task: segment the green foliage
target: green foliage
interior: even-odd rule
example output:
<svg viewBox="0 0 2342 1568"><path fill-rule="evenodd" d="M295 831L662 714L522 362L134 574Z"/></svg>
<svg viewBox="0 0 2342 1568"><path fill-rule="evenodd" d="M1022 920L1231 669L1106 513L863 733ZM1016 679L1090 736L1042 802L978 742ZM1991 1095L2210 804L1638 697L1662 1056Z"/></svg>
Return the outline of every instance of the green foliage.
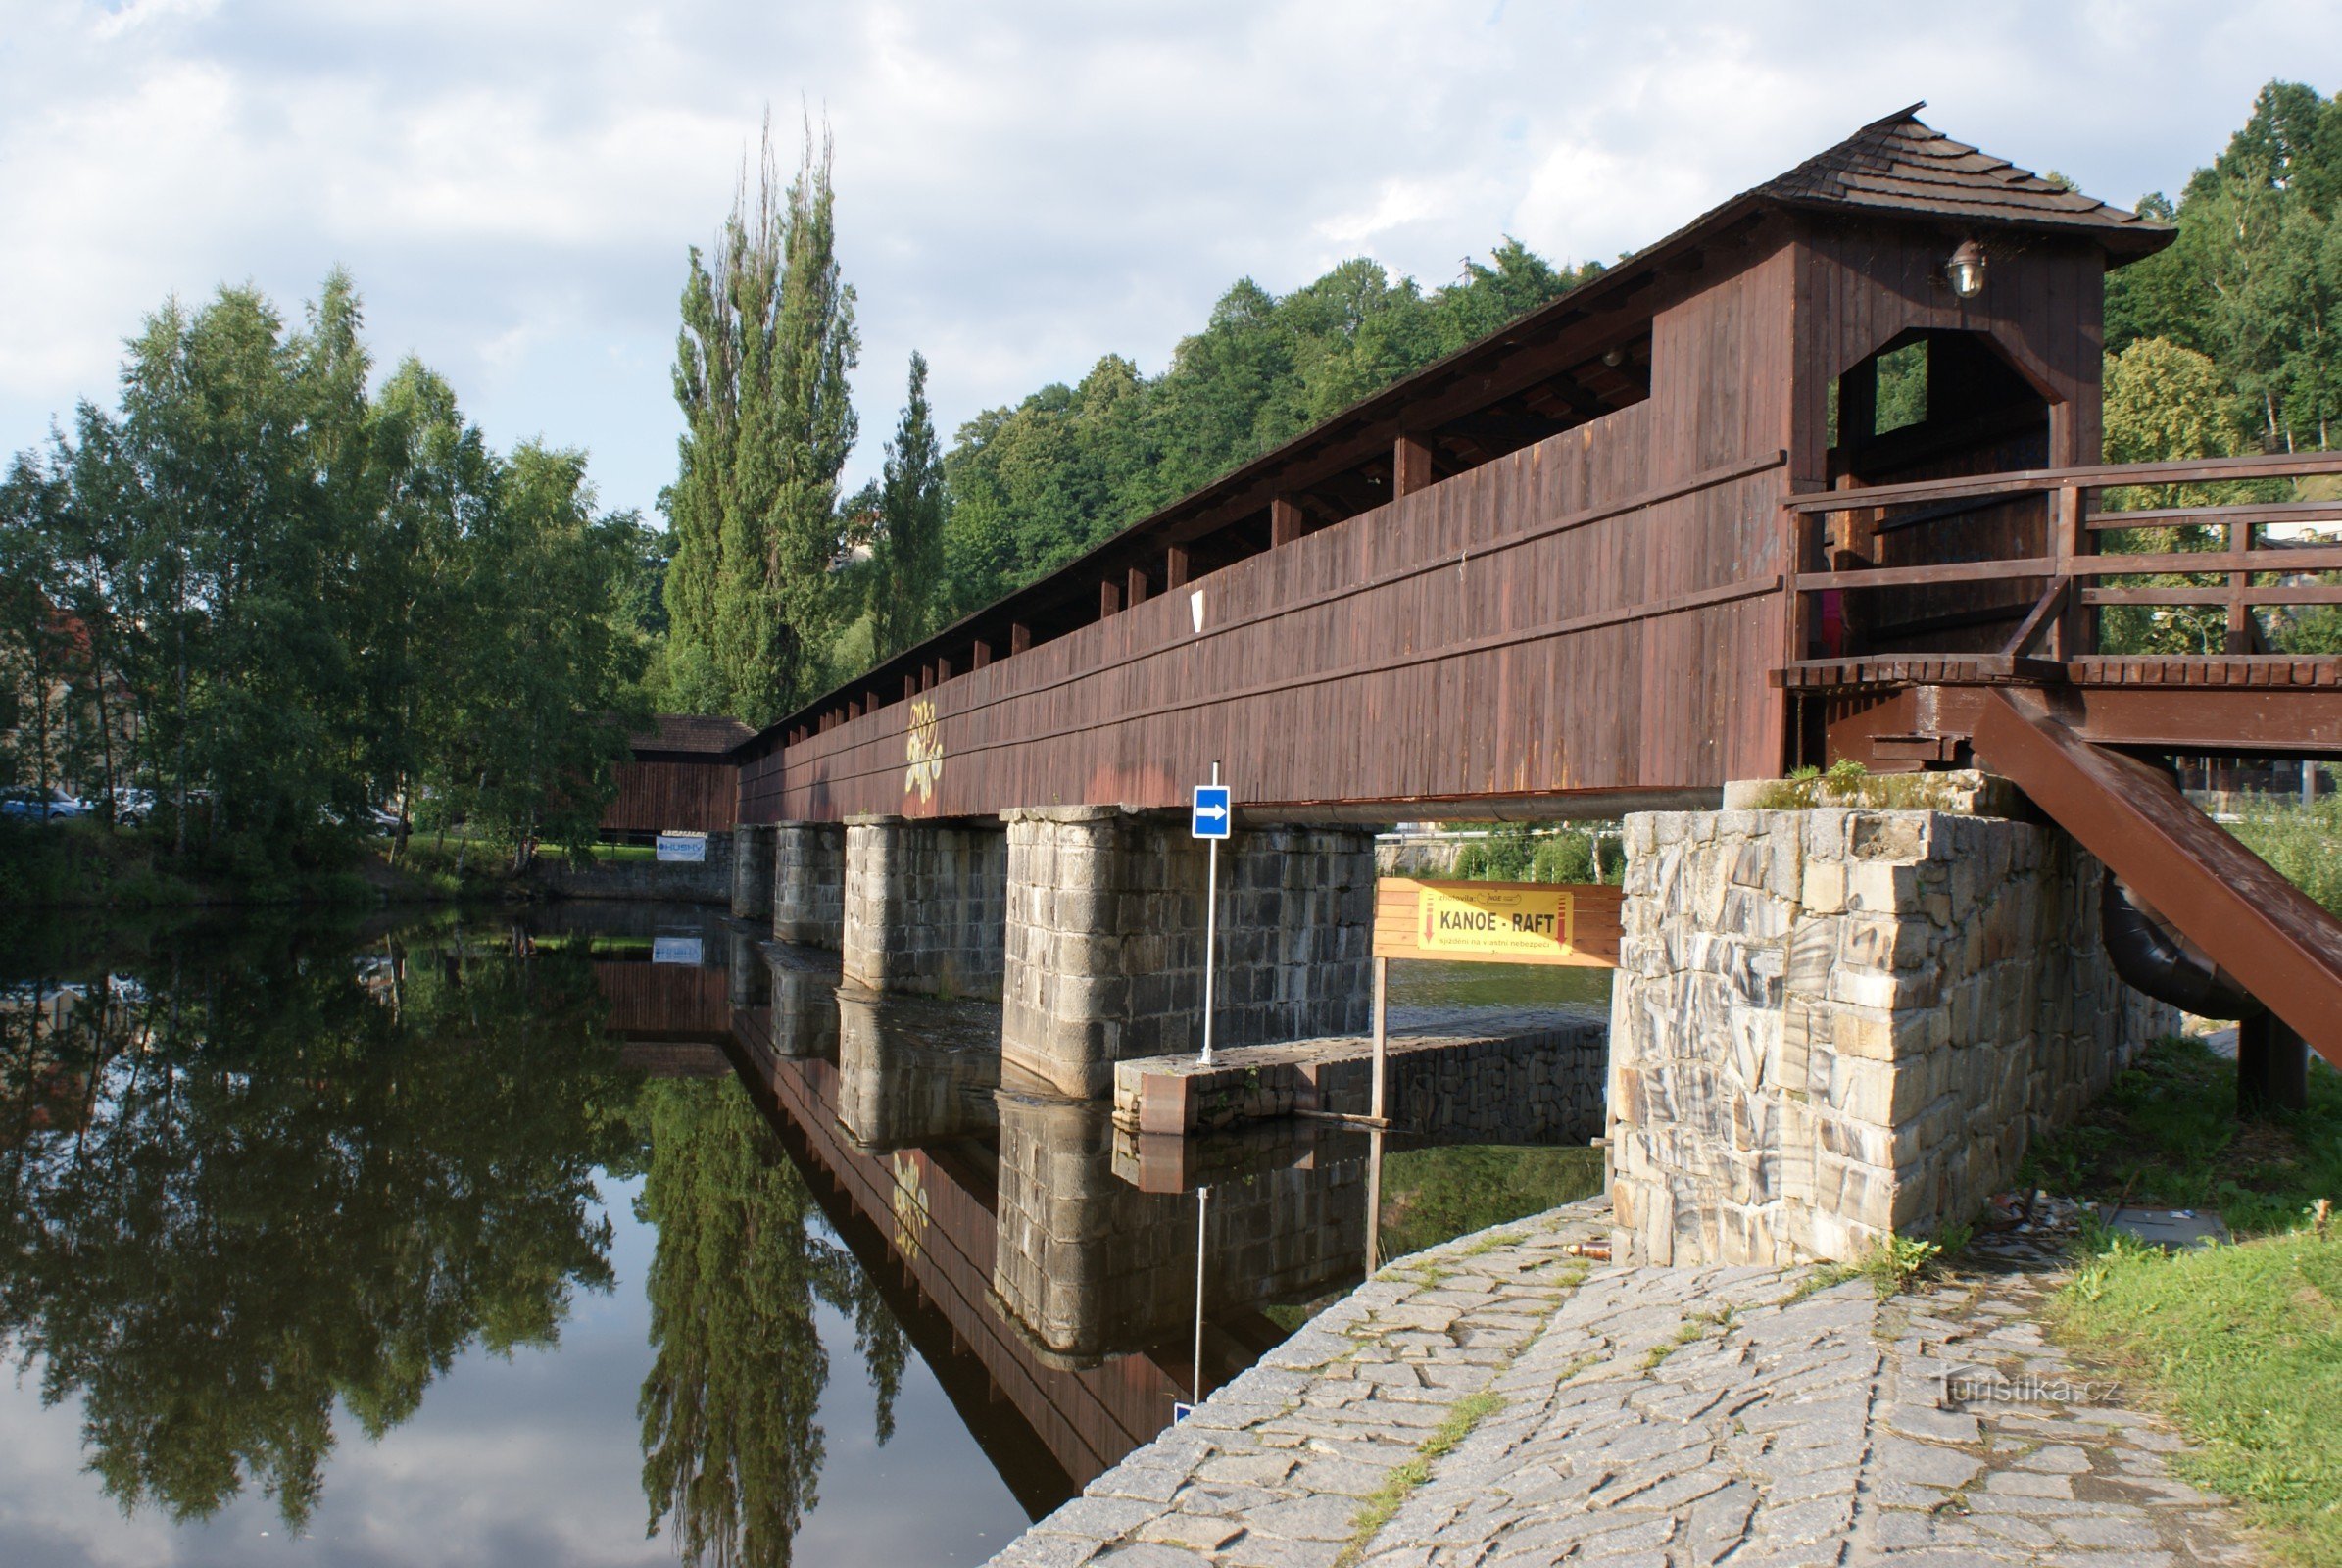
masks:
<svg viewBox="0 0 2342 1568"><path fill-rule="evenodd" d="M1466 842L1458 852L1452 874L1460 880L1592 884L1617 881L1624 869L1623 852L1616 843L1605 843L1600 827L1570 826L1554 829L1539 829L1521 824L1504 824L1489 828L1482 839Z"/></svg>
<svg viewBox="0 0 2342 1568"><path fill-rule="evenodd" d="M2307 808L2297 803L2266 800L2251 806L2231 828L2235 835L2288 879L2330 911L2342 916L2342 796L2332 792L2335 781L2328 768L2324 793Z"/></svg>
<svg viewBox="0 0 2342 1568"><path fill-rule="evenodd" d="M2277 1559L2301 1564L2342 1563L2342 1433L2331 1417L2342 1404L2342 1245L2308 1230L2293 1234L2172 1254L2109 1239L2080 1268L2058 1303L2062 1334L2137 1380L2175 1416L2199 1448L2174 1460L2184 1476L2241 1503Z"/></svg>
<svg viewBox="0 0 2342 1568"><path fill-rule="evenodd" d="M2342 319L2342 228L2335 221L2342 195L2342 105L2299 83L2271 82L2258 94L2251 117L2213 165L2196 172L2175 205L2157 194L2141 200L2141 212L2176 224L2179 235L2167 251L2109 274L2107 295L2106 450L2111 462L2329 448L2342 408L2342 361L2331 348ZM2121 653L2218 653L2225 646L2225 615L2218 607L2109 606L2101 612L2102 647ZM2261 611L2265 635L2281 652L2318 653L2342 650L2342 613L2321 607ZM2291 498L2295 488L2177 486L2108 494L2110 509ZM2109 551L2166 549L2174 545L2172 530L2106 535ZM2136 586L2208 585L2214 578L2178 573L2126 580ZM2201 529L2177 535L2180 550L2214 549L2222 542Z"/></svg>
<svg viewBox="0 0 2342 1568"><path fill-rule="evenodd" d="M1077 386L1050 385L1010 408L988 410L964 425L944 464L951 500L945 550L950 609L964 613L1065 563L1101 540L1402 376L1557 296L1600 268L1559 270L1508 238L1486 264L1472 263L1457 282L1427 294L1411 279L1392 279L1377 262L1355 259L1281 298L1244 279L1220 299L1203 330L1180 343L1166 371L1150 379L1120 356L1105 356Z"/></svg>
<svg viewBox="0 0 2342 1568"><path fill-rule="evenodd" d="M2342 1199L2342 1078L2313 1067L2307 1109L2255 1123L2240 1122L2236 1114L2235 1067L2190 1038L2153 1044L2075 1122L2033 1145L2018 1184L2085 1200L2217 1210L2234 1233L2251 1234L2287 1229L2318 1198Z"/></svg>
<svg viewBox="0 0 2342 1568"><path fill-rule="evenodd" d="M745 179L711 266L695 246L690 253L674 376L675 394L687 419L676 482L661 496L676 541L665 591L674 648L667 670L675 705L699 711L726 711L760 726L811 694L824 673L823 656L848 608L831 575L846 547L847 515L839 504L838 478L858 430L847 384L858 352L854 297L836 259L831 147L825 135L816 154L809 125L797 177L781 192L767 124L753 208Z"/></svg>
<svg viewBox="0 0 2342 1568"><path fill-rule="evenodd" d="M875 522L867 602L871 643L868 662L878 662L911 645L933 628L944 579L945 501L943 462L927 395L928 365L916 352L911 357L905 403L896 436L887 446L884 469L875 500Z"/></svg>
<svg viewBox="0 0 2342 1568"><path fill-rule="evenodd" d="M442 378L409 360L369 397L360 303L348 277L335 272L294 331L257 292L226 288L197 311L169 302L128 344L119 413L82 405L71 435L16 460L0 494L0 682L12 697L0 768L30 782L56 781L97 800L101 818L133 798L151 806L149 831L171 846L173 869L259 887L346 865L371 808L438 795L441 813L479 810L519 844L590 832L626 729L627 690L641 669L644 532L631 517L595 518L582 456L526 445L505 459L491 453Z"/></svg>

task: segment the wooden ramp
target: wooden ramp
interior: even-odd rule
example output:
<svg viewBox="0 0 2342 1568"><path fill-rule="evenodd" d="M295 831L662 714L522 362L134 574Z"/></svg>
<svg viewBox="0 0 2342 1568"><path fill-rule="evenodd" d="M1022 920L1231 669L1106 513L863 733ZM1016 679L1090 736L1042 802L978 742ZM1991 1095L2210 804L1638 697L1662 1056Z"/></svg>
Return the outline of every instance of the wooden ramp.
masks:
<svg viewBox="0 0 2342 1568"><path fill-rule="evenodd" d="M2010 778L2038 806L2331 1063L2342 1068L2342 923L2187 801L2163 772L2088 742L2054 717L2040 694L1998 686L1982 692L1972 743L1983 765Z"/></svg>

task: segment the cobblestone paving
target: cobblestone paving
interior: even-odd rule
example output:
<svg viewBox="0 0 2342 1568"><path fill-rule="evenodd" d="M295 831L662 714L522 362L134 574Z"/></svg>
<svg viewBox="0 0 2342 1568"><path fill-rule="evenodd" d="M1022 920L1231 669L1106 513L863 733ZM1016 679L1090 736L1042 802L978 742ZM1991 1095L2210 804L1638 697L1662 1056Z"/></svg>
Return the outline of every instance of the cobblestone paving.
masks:
<svg viewBox="0 0 2342 1568"><path fill-rule="evenodd" d="M1560 1562L1619 1565L1994 1564L2137 1565L2251 1562L2222 1507L2168 1472L2176 1438L2044 1343L2037 1308L2054 1282L2040 1256L2009 1252L1957 1279L1880 1304L1861 1280L1822 1289L1812 1270L1624 1268L1568 1257L1569 1243L1608 1237L1608 1213L1598 1200L1439 1248L1391 1266L995 1558L995 1568L1525 1568ZM1423 1460L1426 1439L1481 1416L1449 1450Z"/></svg>

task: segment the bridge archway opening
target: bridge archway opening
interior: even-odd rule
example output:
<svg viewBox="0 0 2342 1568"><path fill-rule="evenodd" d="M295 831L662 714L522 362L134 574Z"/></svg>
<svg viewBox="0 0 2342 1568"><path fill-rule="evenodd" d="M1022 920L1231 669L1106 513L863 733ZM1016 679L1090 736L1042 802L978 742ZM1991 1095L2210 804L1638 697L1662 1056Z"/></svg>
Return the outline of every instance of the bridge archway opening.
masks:
<svg viewBox="0 0 2342 1568"><path fill-rule="evenodd" d="M1912 327L1897 333L1842 372L1830 387L1829 471L1834 487L1859 488L2047 466L2052 462L2054 393L1987 331ZM1999 647L2037 600L2042 584L2023 581L1909 587L1853 595L1824 607L1818 629L1823 657L1927 652L1988 652ZM2045 555L2048 547L2048 512L2041 496L1973 498L1922 507L1846 512L1832 518L1826 547L1835 567L1859 569Z"/></svg>

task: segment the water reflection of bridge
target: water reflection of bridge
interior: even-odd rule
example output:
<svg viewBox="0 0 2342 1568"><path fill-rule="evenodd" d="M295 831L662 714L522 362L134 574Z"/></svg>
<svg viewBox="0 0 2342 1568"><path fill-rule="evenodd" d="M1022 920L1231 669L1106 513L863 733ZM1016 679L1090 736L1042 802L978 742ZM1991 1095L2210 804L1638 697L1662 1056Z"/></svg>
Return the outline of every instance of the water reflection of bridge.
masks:
<svg viewBox="0 0 2342 1568"><path fill-rule="evenodd" d="M595 972L626 1061L663 1077L737 1070L823 1209L1022 1504L1038 1513L1061 1501L1161 1429L1201 1380L1206 1389L1234 1376L1285 1334L1267 1309L1314 1300L1359 1277L1366 1240L1367 1143L1360 1136L1306 1126L1222 1152L1208 1210L1202 1334L1194 1322L1197 1202L1181 1161L1166 1180L1122 1149L1103 1106L1001 1086L998 1006L880 995L841 984L833 958L756 944L745 927L707 918L694 962L653 962L648 945L597 942Z"/></svg>

